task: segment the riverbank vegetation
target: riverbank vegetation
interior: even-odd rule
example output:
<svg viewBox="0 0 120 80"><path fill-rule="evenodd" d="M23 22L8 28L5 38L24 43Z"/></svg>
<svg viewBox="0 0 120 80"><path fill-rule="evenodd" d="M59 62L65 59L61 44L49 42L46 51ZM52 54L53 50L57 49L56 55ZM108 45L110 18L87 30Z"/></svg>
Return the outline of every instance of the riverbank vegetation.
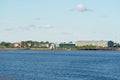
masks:
<svg viewBox="0 0 120 80"><path fill-rule="evenodd" d="M16 42L17 43L5 42L1 42L0 44L0 48L5 48L18 49L22 49L20 48L25 49L31 49L36 50L34 49L41 50L46 50L50 49L57 50L64 50L69 49L74 50L78 50L82 49L80 50L84 49L82 50L87 49L85 50L89 49L87 50L92 49L107 49L120 48L120 44L118 43L114 43L114 46L110 48L106 47L95 46L91 45L79 46L71 45L67 46L69 45L64 46L66 45L62 46L56 46L56 45L55 43L53 47L52 45L54 44L48 41L39 41L41 42L37 41L27 40L29 41L22 41L18 43ZM51 47L53 48L50 48Z"/></svg>

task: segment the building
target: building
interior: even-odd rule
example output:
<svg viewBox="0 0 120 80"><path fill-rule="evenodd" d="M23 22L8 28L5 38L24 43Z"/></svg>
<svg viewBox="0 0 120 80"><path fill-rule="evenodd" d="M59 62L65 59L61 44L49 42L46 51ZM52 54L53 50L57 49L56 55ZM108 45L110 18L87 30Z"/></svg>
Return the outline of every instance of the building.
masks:
<svg viewBox="0 0 120 80"><path fill-rule="evenodd" d="M22 41L20 43L20 48L26 48L27 46L26 42Z"/></svg>
<svg viewBox="0 0 120 80"><path fill-rule="evenodd" d="M98 41L91 40L93 41L77 41L75 42L76 46L83 46L90 45L100 47L113 47L114 45L113 41L106 41L102 40Z"/></svg>
<svg viewBox="0 0 120 80"><path fill-rule="evenodd" d="M31 43L27 43L28 48L29 47L32 47L32 44Z"/></svg>
<svg viewBox="0 0 120 80"><path fill-rule="evenodd" d="M60 42L59 47L75 47L75 44L69 43L61 43Z"/></svg>
<svg viewBox="0 0 120 80"><path fill-rule="evenodd" d="M56 44L52 43L52 45L51 43L49 49L52 49L50 50L55 49L56 49Z"/></svg>
<svg viewBox="0 0 120 80"><path fill-rule="evenodd" d="M13 43L13 47L20 47L20 44L18 43Z"/></svg>
<svg viewBox="0 0 120 80"><path fill-rule="evenodd" d="M39 44L39 47L47 47L48 49L49 45L48 43L43 43L45 44Z"/></svg>
<svg viewBox="0 0 120 80"><path fill-rule="evenodd" d="M108 47L114 47L114 42L112 41L108 41Z"/></svg>
<svg viewBox="0 0 120 80"><path fill-rule="evenodd" d="M33 47L41 47L48 48L50 45L47 43L35 43L34 42Z"/></svg>

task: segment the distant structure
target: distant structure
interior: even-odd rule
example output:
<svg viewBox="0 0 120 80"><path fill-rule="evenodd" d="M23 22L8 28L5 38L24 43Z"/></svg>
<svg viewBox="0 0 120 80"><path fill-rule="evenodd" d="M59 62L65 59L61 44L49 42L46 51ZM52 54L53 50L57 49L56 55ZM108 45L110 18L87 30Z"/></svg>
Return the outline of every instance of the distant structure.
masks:
<svg viewBox="0 0 120 80"><path fill-rule="evenodd" d="M27 43L27 45L29 48L32 47L32 43Z"/></svg>
<svg viewBox="0 0 120 80"><path fill-rule="evenodd" d="M108 47L114 47L114 42L112 41L108 41Z"/></svg>
<svg viewBox="0 0 120 80"><path fill-rule="evenodd" d="M20 48L26 48L27 46L26 42L22 41L20 43Z"/></svg>
<svg viewBox="0 0 120 80"><path fill-rule="evenodd" d="M75 44L71 43L61 43L60 42L59 47L75 47Z"/></svg>
<svg viewBox="0 0 120 80"><path fill-rule="evenodd" d="M114 46L114 42L112 41L102 41L104 40L97 41L91 40L93 41L77 41L75 42L76 46L83 46L90 45L100 47L113 47Z"/></svg>
<svg viewBox="0 0 120 80"><path fill-rule="evenodd" d="M20 47L20 44L18 43L13 43L13 47Z"/></svg>
<svg viewBox="0 0 120 80"><path fill-rule="evenodd" d="M57 49L56 48L56 44L52 43L49 48L51 50Z"/></svg>
<svg viewBox="0 0 120 80"><path fill-rule="evenodd" d="M35 43L34 42L33 47L42 47L49 48L50 44L49 46L49 43Z"/></svg>

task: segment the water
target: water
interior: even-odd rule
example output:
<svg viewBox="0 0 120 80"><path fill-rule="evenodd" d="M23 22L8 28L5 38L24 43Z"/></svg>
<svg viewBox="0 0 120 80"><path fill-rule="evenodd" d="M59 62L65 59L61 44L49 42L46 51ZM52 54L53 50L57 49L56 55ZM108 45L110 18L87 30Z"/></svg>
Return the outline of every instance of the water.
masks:
<svg viewBox="0 0 120 80"><path fill-rule="evenodd" d="M63 51L53 51L45 50L47 51L31 50L14 50L12 51L4 51L0 52L0 80L120 80L120 51Z"/></svg>

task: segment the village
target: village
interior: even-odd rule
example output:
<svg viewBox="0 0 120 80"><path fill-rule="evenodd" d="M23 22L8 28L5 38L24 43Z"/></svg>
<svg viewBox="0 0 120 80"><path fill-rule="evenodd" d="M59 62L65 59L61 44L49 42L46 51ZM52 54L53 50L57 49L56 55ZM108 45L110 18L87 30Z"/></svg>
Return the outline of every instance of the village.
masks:
<svg viewBox="0 0 120 80"><path fill-rule="evenodd" d="M1 42L0 44L0 48L15 49L32 49L37 50L35 49L42 50L63 50L67 49L76 50L102 50L100 49L105 50L112 50L117 48L118 50L119 46L120 48L119 43L116 43L112 41L107 41L101 40L97 41L93 40L87 40L89 41L85 40L81 40L74 42L70 41L72 42L65 42L57 43L46 41L35 41L29 40L27 41L22 41L14 43L6 42Z"/></svg>

